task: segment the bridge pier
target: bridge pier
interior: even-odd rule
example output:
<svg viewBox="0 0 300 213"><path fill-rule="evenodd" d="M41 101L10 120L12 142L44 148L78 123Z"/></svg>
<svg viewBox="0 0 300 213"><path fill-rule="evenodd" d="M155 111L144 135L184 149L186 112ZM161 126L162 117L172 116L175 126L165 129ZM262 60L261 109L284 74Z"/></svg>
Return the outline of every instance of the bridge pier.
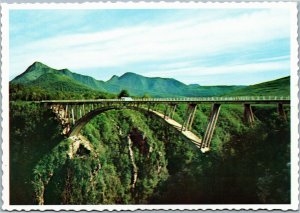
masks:
<svg viewBox="0 0 300 213"><path fill-rule="evenodd" d="M181 131L184 131L191 130L192 125L194 118L195 115L194 115L196 111L196 106L198 105L194 104L189 104L185 114L184 121L181 128Z"/></svg>
<svg viewBox="0 0 300 213"><path fill-rule="evenodd" d="M197 106L196 104L193 109L193 112L191 114L191 118L188 128L190 130L192 130L192 125L194 121L195 116L196 112Z"/></svg>
<svg viewBox="0 0 300 213"><path fill-rule="evenodd" d="M175 113L177 106L176 104L172 104L170 105L171 107L169 114L169 116L172 120Z"/></svg>
<svg viewBox="0 0 300 213"><path fill-rule="evenodd" d="M167 118L167 114L169 109L169 105L167 104L166 103L165 108L163 115L164 113L164 119L166 119Z"/></svg>
<svg viewBox="0 0 300 213"><path fill-rule="evenodd" d="M254 122L254 116L251 105L249 104L244 104L244 120L245 122L250 124L252 126Z"/></svg>
<svg viewBox="0 0 300 213"><path fill-rule="evenodd" d="M80 106L79 109L79 117L82 117L82 111Z"/></svg>
<svg viewBox="0 0 300 213"><path fill-rule="evenodd" d="M278 103L277 106L277 111L280 116L286 121L287 121L287 117L282 103Z"/></svg>
<svg viewBox="0 0 300 213"><path fill-rule="evenodd" d="M210 114L209 122L205 132L205 134L201 144L201 150L202 152L206 152L209 151L212 137L213 133L215 129L219 114L220 110L221 104L215 104L217 103L213 104L211 113Z"/></svg>
<svg viewBox="0 0 300 213"><path fill-rule="evenodd" d="M73 126L75 124L74 111L74 107L72 107L72 120Z"/></svg>

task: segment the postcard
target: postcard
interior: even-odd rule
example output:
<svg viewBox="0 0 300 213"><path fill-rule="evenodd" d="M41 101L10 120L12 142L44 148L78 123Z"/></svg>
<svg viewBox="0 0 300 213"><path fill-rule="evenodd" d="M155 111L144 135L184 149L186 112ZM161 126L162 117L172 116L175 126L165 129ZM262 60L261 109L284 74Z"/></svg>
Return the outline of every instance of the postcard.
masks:
<svg viewBox="0 0 300 213"><path fill-rule="evenodd" d="M299 151L298 146L298 77L297 2L229 3L137 2L93 3L1 3L2 66L1 70L2 88L2 155L3 210L220 210L224 209L235 210L298 210Z"/></svg>

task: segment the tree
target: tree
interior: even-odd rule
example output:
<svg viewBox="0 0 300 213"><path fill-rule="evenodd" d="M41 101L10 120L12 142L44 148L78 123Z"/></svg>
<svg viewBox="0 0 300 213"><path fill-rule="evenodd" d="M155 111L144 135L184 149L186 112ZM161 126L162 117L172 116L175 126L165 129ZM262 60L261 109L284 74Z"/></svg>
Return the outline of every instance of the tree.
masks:
<svg viewBox="0 0 300 213"><path fill-rule="evenodd" d="M130 97L130 96L127 90L123 90L119 93L118 98L125 97Z"/></svg>
<svg viewBox="0 0 300 213"><path fill-rule="evenodd" d="M146 93L141 97L144 98L150 98L151 96L147 93Z"/></svg>

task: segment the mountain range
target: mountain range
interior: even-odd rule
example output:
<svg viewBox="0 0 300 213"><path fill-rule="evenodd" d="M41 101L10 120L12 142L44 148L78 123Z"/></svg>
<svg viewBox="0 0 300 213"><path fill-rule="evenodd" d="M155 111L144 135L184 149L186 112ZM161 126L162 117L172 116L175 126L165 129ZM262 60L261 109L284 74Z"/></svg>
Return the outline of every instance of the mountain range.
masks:
<svg viewBox="0 0 300 213"><path fill-rule="evenodd" d="M259 86L202 86L195 84L187 85L179 81L172 78L147 77L130 72L128 72L119 77L115 75L107 81L96 80L92 77L75 73L67 69L62 69L60 70L54 69L40 62L35 62L27 68L25 72L13 79L10 83L34 86L49 90L53 90L79 92L84 92L92 90L117 94L124 89L128 91L131 96L141 96L148 95L152 97L182 97L186 96L190 97L205 96L220 96L228 94L240 95L243 94L249 94L249 88L253 93L262 92L272 92L272 86L277 88L280 93L289 93L289 77L284 78L279 80L275 80L275 83L263 83L263 85L257 84ZM260 91L262 87L266 87L265 90Z"/></svg>

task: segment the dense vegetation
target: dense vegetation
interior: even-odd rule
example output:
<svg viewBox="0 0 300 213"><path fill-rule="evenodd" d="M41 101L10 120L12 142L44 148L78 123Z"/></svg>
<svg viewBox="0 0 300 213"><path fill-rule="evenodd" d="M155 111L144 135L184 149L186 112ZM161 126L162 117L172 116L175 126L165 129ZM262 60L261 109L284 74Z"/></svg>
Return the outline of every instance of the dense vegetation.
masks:
<svg viewBox="0 0 300 213"><path fill-rule="evenodd" d="M60 128L50 112L33 104L26 104L16 103L11 106L11 143L11 195L11 203L78 204L121 203L255 203L289 203L290 177L290 131L288 123L280 119L276 112L276 107L253 107L257 121L254 127L250 127L242 121L242 107L233 107L223 106L220 115L219 121L212 142L212 150L207 154L201 153L197 147L175 130L168 126L160 119L129 110L109 111L94 118L84 129L82 133L86 138L73 155L69 155L74 139L63 140L59 134ZM203 136L210 111L210 106L202 104L201 109L197 111L194 131ZM184 105L180 105L175 117L178 121L185 110ZM137 175L136 181L134 175L136 171ZM33 196L28 199L28 193ZM21 193L20 188L25 189ZM130 154L132 150L133 159Z"/></svg>
<svg viewBox="0 0 300 213"><path fill-rule="evenodd" d="M64 84L59 88L54 89L54 87L49 86L49 89L37 86L25 86L21 84L10 84L9 92L10 100L11 101L30 101L53 100L59 100L82 99L96 99L115 98L116 96L114 95L101 92L93 90L77 90L77 92L72 91L69 89L62 89L68 86Z"/></svg>
<svg viewBox="0 0 300 213"><path fill-rule="evenodd" d="M31 182L32 180L32 169L45 154L46 154L62 140L61 129L52 112L43 108L39 105L22 102L11 102L10 105L10 151L10 201L14 204L28 204L33 203L34 194Z"/></svg>

